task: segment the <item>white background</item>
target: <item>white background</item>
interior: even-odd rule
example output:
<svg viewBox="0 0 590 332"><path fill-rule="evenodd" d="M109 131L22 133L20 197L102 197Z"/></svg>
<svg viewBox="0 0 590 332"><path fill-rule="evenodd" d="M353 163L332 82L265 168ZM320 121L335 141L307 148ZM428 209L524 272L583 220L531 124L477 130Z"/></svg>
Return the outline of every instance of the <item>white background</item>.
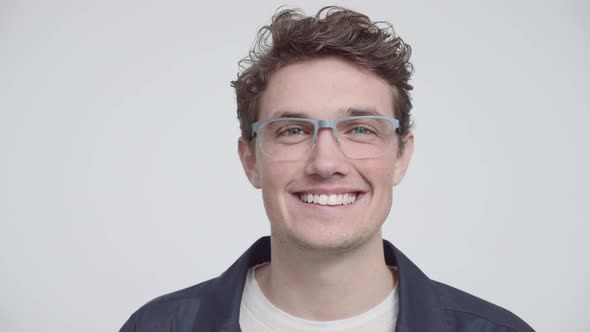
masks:
<svg viewBox="0 0 590 332"><path fill-rule="evenodd" d="M235 150L239 131L231 82L237 76L237 61L248 53L258 28L267 23L280 4L301 7L311 14L327 3L316 1L265 1L215 2L181 1L0 1L0 331L116 331L140 305L155 297L219 275L257 238L270 232L259 192L251 187L244 176ZM368 14L373 20L388 20L413 48L416 151L408 176L395 192L394 205L383 232L428 275L510 309L539 331L588 331L590 302L588 257L590 165L589 61L590 5L587 1L387 1L342 1L337 3Z"/></svg>

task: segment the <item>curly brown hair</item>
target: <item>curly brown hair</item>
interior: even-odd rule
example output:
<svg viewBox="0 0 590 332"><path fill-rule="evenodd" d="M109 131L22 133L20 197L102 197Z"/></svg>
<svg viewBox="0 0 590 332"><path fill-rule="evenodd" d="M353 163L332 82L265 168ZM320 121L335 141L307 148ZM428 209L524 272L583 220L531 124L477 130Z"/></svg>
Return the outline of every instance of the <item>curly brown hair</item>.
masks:
<svg viewBox="0 0 590 332"><path fill-rule="evenodd" d="M273 73L286 65L299 60L325 56L339 56L373 72L391 85L394 98L394 113L400 124L398 131L402 137L413 127L410 117L412 104L409 92L413 87L408 83L413 73L413 67L410 61L411 47L395 34L391 24L386 22L373 22L366 15L340 7L331 6L320 9L315 16L307 16L299 9L284 9L274 15L270 24L261 28L258 33L256 43L248 55L239 62L241 72L231 84L235 89L237 102L237 112L240 125L242 138L248 142L252 141L252 124L257 121L259 99ZM400 151L403 149L403 140L399 139Z"/></svg>

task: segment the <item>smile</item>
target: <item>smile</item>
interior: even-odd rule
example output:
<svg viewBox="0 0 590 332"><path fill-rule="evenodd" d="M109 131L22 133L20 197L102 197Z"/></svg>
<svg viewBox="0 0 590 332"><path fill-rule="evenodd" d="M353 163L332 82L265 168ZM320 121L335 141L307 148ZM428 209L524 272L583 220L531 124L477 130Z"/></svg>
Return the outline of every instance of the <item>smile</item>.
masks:
<svg viewBox="0 0 590 332"><path fill-rule="evenodd" d="M352 204L356 201L358 193L334 194L320 194L306 193L302 193L298 195L300 200L307 203L335 206L338 205L347 205Z"/></svg>

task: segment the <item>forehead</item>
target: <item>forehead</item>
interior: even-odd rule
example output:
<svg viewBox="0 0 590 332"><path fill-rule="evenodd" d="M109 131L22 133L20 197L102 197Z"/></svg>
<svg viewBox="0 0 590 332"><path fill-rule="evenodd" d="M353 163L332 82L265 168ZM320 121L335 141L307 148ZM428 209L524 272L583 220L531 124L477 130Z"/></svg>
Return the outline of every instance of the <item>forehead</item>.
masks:
<svg viewBox="0 0 590 332"><path fill-rule="evenodd" d="M258 120L268 119L287 112L303 114L311 118L322 119L332 119L347 116L347 111L351 109L369 110L378 115L393 116L393 95L391 86L377 75L357 65L337 57L325 57L295 62L280 69L272 75L260 99Z"/></svg>

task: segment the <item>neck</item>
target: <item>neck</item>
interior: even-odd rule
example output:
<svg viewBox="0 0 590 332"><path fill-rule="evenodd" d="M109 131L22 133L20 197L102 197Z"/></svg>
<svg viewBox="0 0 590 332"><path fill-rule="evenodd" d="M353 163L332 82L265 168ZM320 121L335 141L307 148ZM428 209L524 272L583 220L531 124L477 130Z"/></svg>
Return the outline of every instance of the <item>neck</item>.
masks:
<svg viewBox="0 0 590 332"><path fill-rule="evenodd" d="M324 321L344 319L358 315L369 310L383 301L393 289L398 277L385 264L381 233L379 232L365 244L346 252L332 255L320 254L304 250L285 249L282 244L271 238L271 248L272 262L256 269L256 279L262 291L269 301L282 310L294 316L309 320Z"/></svg>

